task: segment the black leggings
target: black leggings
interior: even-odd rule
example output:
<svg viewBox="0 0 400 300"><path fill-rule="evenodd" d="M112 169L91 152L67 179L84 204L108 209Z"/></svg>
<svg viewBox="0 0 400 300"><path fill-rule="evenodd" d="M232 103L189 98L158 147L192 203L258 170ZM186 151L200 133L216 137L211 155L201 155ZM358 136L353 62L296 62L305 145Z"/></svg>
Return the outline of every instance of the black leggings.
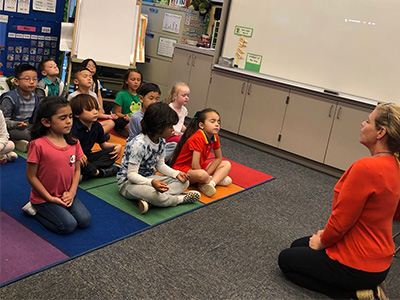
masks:
<svg viewBox="0 0 400 300"><path fill-rule="evenodd" d="M346 299L355 298L355 290L373 289L385 279L390 269L377 273L373 273L362 271L345 266L334 260L330 259L324 250L314 250L309 247L309 237L304 237L293 242L290 248L283 250L280 254L278 260L279 267L287 278L298 285L324 294L334 299Z"/></svg>
<svg viewBox="0 0 400 300"><path fill-rule="evenodd" d="M115 160L112 159L110 153L115 149L113 148L109 148L105 149L102 149L98 151L93 152L86 154L87 158L87 164L86 166L81 168L81 175L86 176L94 176L96 173L98 169L104 169L109 168L114 164Z"/></svg>

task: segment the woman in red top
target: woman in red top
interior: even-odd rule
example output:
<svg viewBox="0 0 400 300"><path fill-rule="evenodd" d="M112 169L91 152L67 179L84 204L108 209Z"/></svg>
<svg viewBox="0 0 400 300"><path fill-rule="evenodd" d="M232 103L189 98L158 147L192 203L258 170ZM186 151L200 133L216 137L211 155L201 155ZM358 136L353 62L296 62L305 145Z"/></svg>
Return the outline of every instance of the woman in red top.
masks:
<svg viewBox="0 0 400 300"><path fill-rule="evenodd" d="M389 272L395 248L392 236L392 222L400 197L400 163L399 159L400 145L400 106L390 103L376 105L375 109L363 123L360 133L360 142L370 150L371 156L357 161L345 172L334 188L334 195L331 215L324 229L318 231L310 237L301 238L293 242L290 248L286 249L280 253L278 262L281 269L288 279L299 285L322 293L335 299L388 299L385 291L383 282Z"/></svg>

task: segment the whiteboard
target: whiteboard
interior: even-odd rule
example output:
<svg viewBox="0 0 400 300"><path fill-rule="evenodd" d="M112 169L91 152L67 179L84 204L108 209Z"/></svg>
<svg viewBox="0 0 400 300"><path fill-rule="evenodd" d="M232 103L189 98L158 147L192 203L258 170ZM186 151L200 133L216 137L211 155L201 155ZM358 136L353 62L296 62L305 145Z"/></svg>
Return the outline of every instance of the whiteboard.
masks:
<svg viewBox="0 0 400 300"><path fill-rule="evenodd" d="M96 62L100 62L125 66L129 66L132 61L133 48L135 44L134 41L136 37L137 22L139 13L139 8L136 4L136 0L81 0L77 16L74 49L73 55L80 59L93 58Z"/></svg>
<svg viewBox="0 0 400 300"><path fill-rule="evenodd" d="M252 37L245 37L247 44L243 49L246 57L249 53L262 56L260 71L261 73L340 92L381 101L400 103L400 19L398 15L400 11L400 1L395 0L256 0L249 1L231 0L231 4L222 49L222 57L234 57L237 50L240 36L235 34L235 25L252 29ZM238 68L245 68L245 58L239 60Z"/></svg>

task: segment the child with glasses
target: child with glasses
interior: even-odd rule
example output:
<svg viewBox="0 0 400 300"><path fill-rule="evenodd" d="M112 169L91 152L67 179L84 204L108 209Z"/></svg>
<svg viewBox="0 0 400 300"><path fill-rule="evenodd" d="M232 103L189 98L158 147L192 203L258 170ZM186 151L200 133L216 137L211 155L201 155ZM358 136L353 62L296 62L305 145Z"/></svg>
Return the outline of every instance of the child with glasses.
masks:
<svg viewBox="0 0 400 300"><path fill-rule="evenodd" d="M3 112L10 138L15 144L16 149L22 152L27 152L30 139L30 134L29 130L33 121L34 113L39 104L39 98L34 91L36 89L38 81L37 72L35 67L28 64L21 64L15 68L15 73L14 84L18 87L13 90L2 95L0 99L0 105Z"/></svg>

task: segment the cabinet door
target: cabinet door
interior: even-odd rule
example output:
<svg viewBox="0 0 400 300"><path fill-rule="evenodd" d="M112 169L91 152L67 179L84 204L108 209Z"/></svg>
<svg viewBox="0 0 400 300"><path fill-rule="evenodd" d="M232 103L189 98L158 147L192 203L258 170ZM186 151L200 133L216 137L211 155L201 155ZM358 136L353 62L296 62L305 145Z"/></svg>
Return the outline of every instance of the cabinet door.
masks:
<svg viewBox="0 0 400 300"><path fill-rule="evenodd" d="M212 79L209 90L206 106L215 109L220 113L222 129L238 134L239 124L241 117L246 89L248 82L246 79L242 79L217 72L212 72Z"/></svg>
<svg viewBox="0 0 400 300"><path fill-rule="evenodd" d="M168 80L170 88L172 88L173 84L178 81L188 83L192 60L193 52L184 50L183 49L175 48L172 63L170 69L170 75Z"/></svg>
<svg viewBox="0 0 400 300"><path fill-rule="evenodd" d="M289 95L289 90L265 84L250 81L246 92L246 96L240 125L239 134L264 143L277 147L279 134L281 131L285 112L287 95Z"/></svg>
<svg viewBox="0 0 400 300"><path fill-rule="evenodd" d="M354 106L350 104L339 104L335 117L325 159L325 164L344 170L345 170L355 161L363 157L370 156L370 152L366 147L359 143L359 136L362 122L367 119L367 118L372 109L368 109Z"/></svg>
<svg viewBox="0 0 400 300"><path fill-rule="evenodd" d="M189 76L188 84L190 88L190 97L188 102L186 106L188 110L188 116L191 117L194 115L197 110L203 110L206 106L207 97L210 80L212 64L213 64L213 58L212 56L196 53L192 54L191 70Z"/></svg>
<svg viewBox="0 0 400 300"><path fill-rule="evenodd" d="M291 91L289 105L288 103L284 122L281 140L279 144L279 148L322 163L323 162L337 104L337 101L305 94Z"/></svg>

